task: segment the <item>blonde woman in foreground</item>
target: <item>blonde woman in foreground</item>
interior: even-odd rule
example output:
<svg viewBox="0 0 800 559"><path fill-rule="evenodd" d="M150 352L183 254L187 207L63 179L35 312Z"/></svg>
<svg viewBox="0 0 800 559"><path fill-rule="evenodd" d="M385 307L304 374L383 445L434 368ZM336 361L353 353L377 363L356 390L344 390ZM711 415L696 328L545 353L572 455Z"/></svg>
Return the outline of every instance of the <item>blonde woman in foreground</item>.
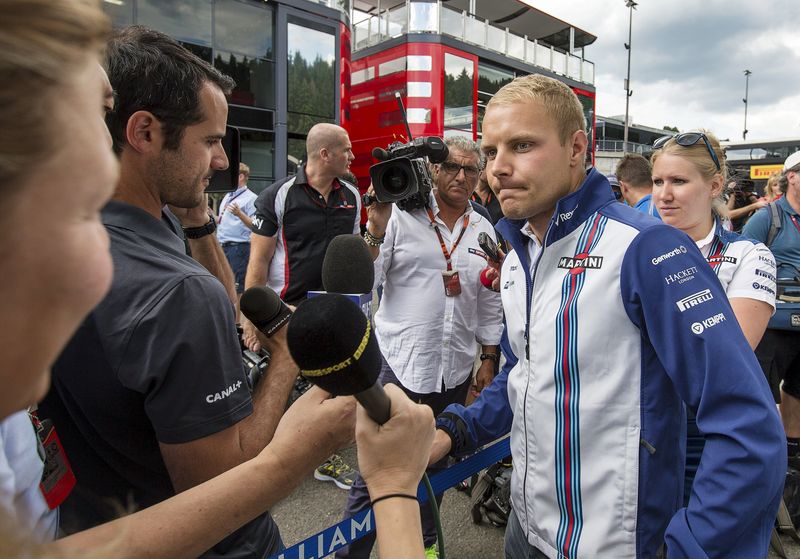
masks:
<svg viewBox="0 0 800 559"><path fill-rule="evenodd" d="M0 187L5 207L0 225L0 256L5 270L0 285L0 320L4 329L0 342L1 381L0 420L40 401L49 387L49 367L90 310L103 298L111 282L112 267L107 235L98 214L112 194L118 171L102 116L111 96L99 66L101 50L111 27L97 0L0 0ZM322 390L312 389L292 406L281 421L271 442L257 457L209 481L147 509L55 542L43 545L30 530L35 513L17 508L17 496L7 483L0 483L0 547L3 557L196 557L240 526L284 498L326 456L352 439L355 404L350 398L332 398ZM382 492L410 491L411 480L419 480L428 451L409 452L433 436L431 413L391 391L393 416L379 431L367 418L359 416L359 457L367 466L369 489ZM401 533L388 532L395 557L407 557L422 546L419 527L412 524ZM388 526L408 515L390 500L376 510L378 521ZM387 464L401 465L402 488L394 486L399 476L381 475ZM381 556L391 558L391 549Z"/></svg>

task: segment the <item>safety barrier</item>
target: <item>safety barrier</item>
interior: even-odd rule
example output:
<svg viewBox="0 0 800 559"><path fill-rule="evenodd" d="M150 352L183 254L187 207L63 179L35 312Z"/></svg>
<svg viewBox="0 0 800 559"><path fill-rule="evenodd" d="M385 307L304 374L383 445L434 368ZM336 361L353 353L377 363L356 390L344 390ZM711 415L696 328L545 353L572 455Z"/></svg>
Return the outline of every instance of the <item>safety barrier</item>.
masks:
<svg viewBox="0 0 800 559"><path fill-rule="evenodd" d="M358 513L354 516L329 527L267 559L321 559L360 538L374 531L374 519L371 508ZM435 494L453 487L461 481L504 458L510 454L509 438L505 437L490 445L468 458L433 476L430 481ZM420 503L428 502L428 494L422 482L416 491Z"/></svg>

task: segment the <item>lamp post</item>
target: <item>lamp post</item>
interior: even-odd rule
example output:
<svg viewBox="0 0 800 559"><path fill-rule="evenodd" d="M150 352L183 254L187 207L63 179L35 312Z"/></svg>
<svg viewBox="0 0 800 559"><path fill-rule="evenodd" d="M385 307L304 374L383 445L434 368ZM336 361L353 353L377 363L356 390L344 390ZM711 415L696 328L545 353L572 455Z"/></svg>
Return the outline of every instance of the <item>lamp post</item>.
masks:
<svg viewBox="0 0 800 559"><path fill-rule="evenodd" d="M749 84L749 77L752 73L749 69L745 69L744 73L746 80L745 96L743 99L745 111L744 112L743 140L746 140L746 136L748 132L746 123L747 121L748 96Z"/></svg>
<svg viewBox="0 0 800 559"><path fill-rule="evenodd" d="M630 88L631 45L632 33L632 14L637 4L634 0L626 0L626 5L629 9L629 31L628 42L624 44L627 51L627 76L624 83L624 88L626 92L626 103L624 129L623 153L628 153L629 112L629 101L633 92Z"/></svg>

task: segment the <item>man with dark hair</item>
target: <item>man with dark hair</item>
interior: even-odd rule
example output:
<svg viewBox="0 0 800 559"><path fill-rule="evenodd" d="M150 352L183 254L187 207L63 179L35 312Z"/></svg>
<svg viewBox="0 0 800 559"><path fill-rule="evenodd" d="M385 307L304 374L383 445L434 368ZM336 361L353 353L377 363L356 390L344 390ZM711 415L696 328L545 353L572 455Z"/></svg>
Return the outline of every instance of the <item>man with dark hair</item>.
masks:
<svg viewBox="0 0 800 559"><path fill-rule="evenodd" d="M222 144L228 112L226 97L234 82L165 35L138 26L121 30L108 44L108 66L110 81L119 98L118 108L106 117L120 161L120 182L113 198L101 213L109 237L115 272L110 293L85 321L60 357L53 371L53 387L42 407L42 414L55 420L79 482L62 509L63 527L68 531L81 530L114 518L126 507L147 507L207 480L255 456L271 439L297 373L280 332L269 341L272 359L268 373L250 396L234 324L231 271L214 233L215 221L208 216L205 190L213 173L229 166ZM266 513L216 545L206 556L264 557L282 548L278 529Z"/></svg>
<svg viewBox="0 0 800 559"><path fill-rule="evenodd" d="M640 154L626 154L617 164L615 175L619 184L621 195L627 204L637 210L660 219L659 215L652 201L652 174L650 162Z"/></svg>

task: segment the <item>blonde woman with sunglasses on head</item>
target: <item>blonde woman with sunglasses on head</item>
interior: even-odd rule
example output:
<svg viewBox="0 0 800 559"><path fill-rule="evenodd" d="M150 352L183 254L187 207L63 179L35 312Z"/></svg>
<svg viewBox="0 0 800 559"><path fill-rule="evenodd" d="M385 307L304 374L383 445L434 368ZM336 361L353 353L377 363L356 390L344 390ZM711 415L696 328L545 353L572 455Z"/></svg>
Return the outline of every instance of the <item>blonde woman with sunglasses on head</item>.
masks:
<svg viewBox="0 0 800 559"><path fill-rule="evenodd" d="M661 138L654 143L652 159L653 201L664 222L683 231L694 241L722 284L738 322L751 348L755 348L763 335L775 307L775 260L768 248L761 243L747 239L723 228L721 221L727 210L722 195L727 179L727 167L722 150L716 138L708 132L688 132L672 137ZM691 483L705 442L694 420L690 416L687 450L687 463L685 499L689 498ZM665 281L690 282L694 271L688 270L679 277L665 279Z"/></svg>

